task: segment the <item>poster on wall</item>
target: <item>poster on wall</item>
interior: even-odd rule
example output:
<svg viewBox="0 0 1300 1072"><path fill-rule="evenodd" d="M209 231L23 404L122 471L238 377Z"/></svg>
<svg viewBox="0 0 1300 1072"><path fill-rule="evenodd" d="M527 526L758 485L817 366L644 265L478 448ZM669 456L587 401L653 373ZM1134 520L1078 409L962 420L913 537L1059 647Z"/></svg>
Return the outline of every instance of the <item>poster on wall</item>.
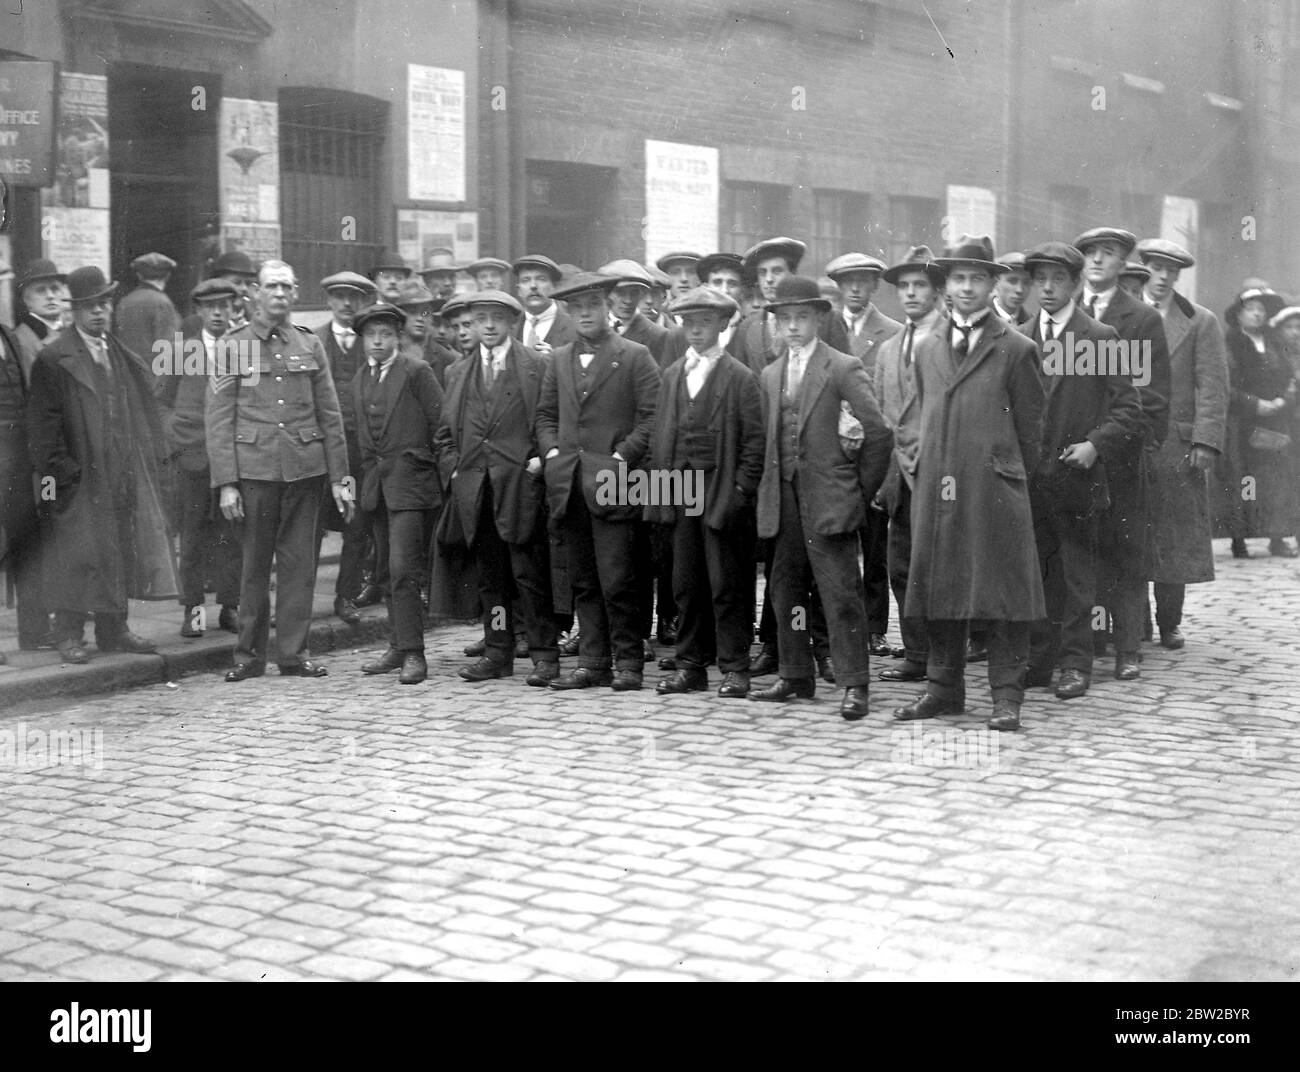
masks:
<svg viewBox="0 0 1300 1072"><path fill-rule="evenodd" d="M59 83L57 158L53 185L41 191L42 211L42 252L65 272L84 266L96 266L110 273L110 206L107 80L104 76L62 71Z"/></svg>
<svg viewBox="0 0 1300 1072"><path fill-rule="evenodd" d="M465 78L464 71L408 64L407 124L408 128L408 199L422 201L461 202L466 200L466 161Z"/></svg>
<svg viewBox="0 0 1300 1072"><path fill-rule="evenodd" d="M719 153L716 147L646 140L646 184L645 259L648 264L671 250L693 250L704 254L718 248L719 188Z"/></svg>
<svg viewBox="0 0 1300 1072"><path fill-rule="evenodd" d="M397 214L397 252L402 259L418 271L428 265L431 250L438 248L452 249L457 263L467 264L478 258L478 213L474 211L461 212L411 209L398 209Z"/></svg>
<svg viewBox="0 0 1300 1072"><path fill-rule="evenodd" d="M947 190L947 208L941 232L942 239L945 245L953 245L964 235L977 236L988 235L997 249L997 228L996 195L992 190L969 186L948 185Z"/></svg>
<svg viewBox="0 0 1300 1072"><path fill-rule="evenodd" d="M1165 195L1163 199L1160 230L1160 237L1180 245L1195 257L1199 242L1199 202L1193 199L1174 195ZM1196 267L1181 270L1177 284L1178 291L1191 301L1196 301Z"/></svg>
<svg viewBox="0 0 1300 1072"><path fill-rule="evenodd" d="M79 267L98 266L106 275L110 273L109 213L105 210L90 208L71 208L60 206L49 206L45 211L43 226L45 256L53 261L60 270L67 272Z"/></svg>
<svg viewBox="0 0 1300 1072"><path fill-rule="evenodd" d="M0 64L0 181L15 186L46 187L52 181L54 166L55 124L55 65L48 61L22 60L2 60Z"/></svg>
<svg viewBox="0 0 1300 1072"><path fill-rule="evenodd" d="M256 261L280 257L278 107L275 102L222 98L219 125L219 183L223 249L243 249Z"/></svg>

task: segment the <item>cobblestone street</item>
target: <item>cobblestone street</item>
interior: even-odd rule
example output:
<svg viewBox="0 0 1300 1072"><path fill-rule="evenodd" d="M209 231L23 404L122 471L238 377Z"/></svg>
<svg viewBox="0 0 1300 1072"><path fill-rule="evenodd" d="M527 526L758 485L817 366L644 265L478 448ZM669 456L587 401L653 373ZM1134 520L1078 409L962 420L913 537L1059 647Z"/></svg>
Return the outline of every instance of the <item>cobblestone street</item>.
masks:
<svg viewBox="0 0 1300 1072"><path fill-rule="evenodd" d="M889 714L918 687L873 685L874 714L861 724L841 721L836 689L784 706L697 696L665 699L647 691L562 693L525 687L523 678L474 686L455 678L471 629L445 629L430 636L430 682L417 688L360 676L363 651L332 652L324 681L272 677L231 686L214 673L101 697L14 709L0 717L4 797L0 844L0 978L37 980L268 979L1035 979L1148 980L1293 979L1300 976L1300 771L1296 563L1267 557L1237 562L1216 542L1217 583L1189 588L1183 652L1147 645L1141 680L1120 684L1100 659L1092 693L1068 704L1037 688L1028 694L1021 734L988 735L984 665L968 668L969 710L962 718L896 728Z"/></svg>

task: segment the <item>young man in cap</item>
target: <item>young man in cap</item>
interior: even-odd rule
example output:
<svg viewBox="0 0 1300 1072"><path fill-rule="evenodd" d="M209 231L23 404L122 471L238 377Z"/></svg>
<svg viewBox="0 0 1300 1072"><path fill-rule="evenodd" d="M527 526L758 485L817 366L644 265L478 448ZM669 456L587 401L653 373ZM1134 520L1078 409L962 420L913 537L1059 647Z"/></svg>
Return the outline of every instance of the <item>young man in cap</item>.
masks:
<svg viewBox="0 0 1300 1072"><path fill-rule="evenodd" d="M650 322L640 311L641 300L651 287L651 278L643 267L630 259L617 259L599 267L597 273L615 278L616 282L608 297L611 330L633 342L645 346L662 369L665 365L670 332L664 326Z"/></svg>
<svg viewBox="0 0 1300 1072"><path fill-rule="evenodd" d="M818 335L832 309L813 279L791 275L778 282L769 308L777 314L787 353L764 369L760 379L766 400L766 454L757 503L757 535L774 540L771 582L778 634L779 678L773 686L748 693L752 700L778 701L815 695L814 663L807 618L814 582L823 602L836 681L846 689L839 713L847 720L861 719L868 713L869 637L858 560L858 533L865 521L867 500L878 491L888 464L891 437L881 417L867 373L857 358L830 348ZM847 445L846 416L857 422L858 450Z"/></svg>
<svg viewBox="0 0 1300 1072"><path fill-rule="evenodd" d="M655 266L670 278L670 295L674 298L680 298L698 285L700 281L696 268L701 258L700 254L687 251L671 251L656 259Z"/></svg>
<svg viewBox="0 0 1300 1072"><path fill-rule="evenodd" d="M236 292L236 298L231 304L231 313L227 332L235 332L247 325L252 306L252 295L256 287L257 269L247 254L239 250L229 250L220 254L211 265L208 278L230 284ZM202 329L201 317L196 311L182 320L181 331L188 335L193 335Z"/></svg>
<svg viewBox="0 0 1300 1072"><path fill-rule="evenodd" d="M650 288L642 298L639 307L641 312L650 322L670 329L675 326L674 319L664 310L673 286L673 280L669 275L654 265L642 265L651 280Z"/></svg>
<svg viewBox="0 0 1300 1072"><path fill-rule="evenodd" d="M131 263L139 284L120 301L115 316L116 336L126 348L148 363L152 362L155 343L163 339L169 346L180 327L180 318L173 303L165 292L170 276L177 266L175 261L161 253L151 252L134 259Z"/></svg>
<svg viewBox="0 0 1300 1072"><path fill-rule="evenodd" d="M471 356L478 351L479 339L475 326L473 314L469 308L464 296L459 295L449 300L443 307L442 314L451 331L455 349L462 358Z"/></svg>
<svg viewBox="0 0 1300 1072"><path fill-rule="evenodd" d="M40 349L62 330L68 320L67 276L59 272L52 261L39 259L29 264L17 283L17 298L22 309L16 321L13 336L16 345L24 379L30 381L31 368Z"/></svg>
<svg viewBox="0 0 1300 1072"><path fill-rule="evenodd" d="M383 674L400 669L400 684L417 684L427 679L421 587L426 545L427 514L442 503L435 440L443 415L443 394L431 367L420 356L401 353L400 342L407 315L394 305L379 301L358 313L353 323L361 338L366 363L348 388L353 397L361 456L359 508L370 516L377 557L389 578L388 616L389 648L379 659L362 667L364 674Z"/></svg>
<svg viewBox="0 0 1300 1072"><path fill-rule="evenodd" d="M569 576L580 629L579 668L550 682L552 689L572 689L608 684L621 691L641 688L644 653L638 611L635 524L642 506L610 490L624 472L640 468L648 450L660 380L659 368L648 349L611 331L608 295L619 279L594 273L579 273L555 293L575 319L580 340L555 351L546 369L537 415L537 440L544 459L544 473L550 516L563 530Z"/></svg>
<svg viewBox="0 0 1300 1072"><path fill-rule="evenodd" d="M411 269L403 259L385 249L378 258L368 275L380 300L391 304L398 300L402 283L412 275Z"/></svg>
<svg viewBox="0 0 1300 1072"><path fill-rule="evenodd" d="M516 323L515 332L524 345L544 356L548 355L556 348L576 341L577 333L572 319L552 298L553 291L560 283L562 275L560 268L552 259L539 254L529 254L515 261L512 267L515 277L517 294L523 306L524 314Z"/></svg>
<svg viewBox="0 0 1300 1072"><path fill-rule="evenodd" d="M989 309L995 275L1004 270L994 259L990 238L964 236L939 264L946 269L946 289L953 302L949 330L931 335L915 346L913 366L920 406L919 451L912 504L912 551L905 616L925 619L928 639L927 690L919 700L894 712L899 720L923 719L964 710L964 674L970 621L982 621L986 626L993 708L989 729L1010 731L1019 727L1031 623L1046 615L1027 483L1040 453L1044 397L1037 350L1029 338L1008 326Z"/></svg>
<svg viewBox="0 0 1300 1072"><path fill-rule="evenodd" d="M1132 377L1148 423L1144 442L1134 444L1106 467L1111 508L1100 518L1099 541L1098 602L1109 611L1115 650L1115 676L1122 681L1140 677L1140 647L1146 615L1146 555L1150 529L1145 446L1160 449L1168 429L1169 359L1162 319L1155 310L1132 298L1118 286L1119 275L1136 243L1135 235L1121 229L1098 226L1078 236L1073 244L1084 256L1084 285L1079 302L1090 317L1115 328L1131 354L1141 361L1144 375Z"/></svg>
<svg viewBox="0 0 1300 1072"><path fill-rule="evenodd" d="M477 662L460 670L459 676L474 683L513 675L517 631L522 631L533 667L526 684L543 688L559 676L557 631L552 609L548 547L541 477L542 463L536 435L537 410L547 359L512 336L524 308L508 293L488 290L467 297L481 343L478 355L451 367L444 418L439 434L440 465L449 491L448 511L456 511L455 525L477 568L478 593L483 623L483 655Z"/></svg>
<svg viewBox="0 0 1300 1072"><path fill-rule="evenodd" d="M1025 684L1050 686L1054 669L1061 669L1055 696L1066 700L1083 696L1090 686L1094 653L1092 619L1096 596L1097 521L1106 504L1106 474L1108 465L1142 439L1145 423L1137 393L1128 377L1096 369L1094 373L1075 374L1074 357L1090 348L1097 353L1118 339L1116 331L1089 318L1074 302L1083 269L1083 257L1075 248L1061 242L1047 242L1027 254L1024 264L1037 292L1039 312L1030 327L1030 337L1039 348L1047 393L1040 461L1031 472L1029 484L1035 536L1047 616L1031 628L1031 661Z"/></svg>
<svg viewBox="0 0 1300 1072"><path fill-rule="evenodd" d="M901 262L888 268L881 277L894 287L907 320L903 330L882 344L876 358L873 382L883 418L895 437L889 469L875 501L888 517L887 560L889 581L899 612L904 661L901 665L880 670L880 680L909 682L925 680L928 651L924 620L905 614L908 577L912 544L911 516L919 450L920 405L916 395L914 360L917 345L932 333L947 331L946 305L941 298L947 277L943 268L936 263L929 246L914 246Z"/></svg>
<svg viewBox="0 0 1300 1072"><path fill-rule="evenodd" d="M672 586L677 615L675 672L658 683L660 695L707 690L707 668L715 659L725 675L718 695L738 698L748 694L755 574L753 505L763 465L764 431L760 387L753 372L722 350L718 335L739 309L735 301L713 288L699 287L672 301L668 311L681 319L689 344L685 357L667 368L658 399L650 452L653 469L679 475L684 489L692 479L700 494L697 501L648 505L646 518L671 526Z"/></svg>
<svg viewBox="0 0 1300 1072"><path fill-rule="evenodd" d="M425 268L418 273L436 300L446 301L455 294L457 273L460 269L456 263L453 250L443 247L436 247L429 250Z"/></svg>
<svg viewBox="0 0 1300 1072"><path fill-rule="evenodd" d="M1146 301L1162 316L1170 361L1169 432L1159 452L1150 459L1149 490L1152 523L1148 576L1154 583L1157 626L1162 646L1176 650L1184 646L1181 624L1186 585L1214 580L1207 473L1213 469L1224 446L1228 404L1228 361L1225 337L1217 317L1209 310L1192 302L1174 290L1182 270L1193 266L1196 260L1185 248L1165 239L1143 239L1136 249L1150 276L1145 288Z"/></svg>
<svg viewBox="0 0 1300 1072"><path fill-rule="evenodd" d="M1136 262L1128 261L1120 272L1119 279L1119 286L1129 295L1139 301L1145 301L1145 285L1151 274L1150 270L1143 264Z"/></svg>
<svg viewBox="0 0 1300 1072"><path fill-rule="evenodd" d="M156 379L155 390L162 414L175 495L179 545L180 601L185 611L179 635L190 639L205 634L205 578L212 578L220 607L219 628L236 633L242 555L237 532L232 522L222 516L213 490L206 446L205 405L209 376L238 371L235 355L224 353L220 347L227 330L231 307L238 294L233 286L221 280L211 278L195 286L190 295L201 322L197 332L182 332L185 345L200 347L205 359L201 375L174 365Z"/></svg>
<svg viewBox="0 0 1300 1072"><path fill-rule="evenodd" d="M1024 306L1030 290L1030 279L1025 265L1026 261L1025 254L1017 251L1002 254L998 259L1005 270L996 280L991 308L1003 321L1026 333L1032 328L1032 315Z"/></svg>
<svg viewBox="0 0 1300 1072"><path fill-rule="evenodd" d="M437 302L432 293L420 279L410 278L403 283L397 305L407 315L400 341L400 348L403 356L414 357L428 364L433 371L440 387L445 387L447 368L459 359L459 355L442 345L433 337L432 326L435 315L434 307Z"/></svg>
<svg viewBox="0 0 1300 1072"><path fill-rule="evenodd" d="M497 291L507 290L511 267L510 262L494 257L483 257L467 266L466 271L474 280L478 291L492 290Z"/></svg>
<svg viewBox="0 0 1300 1072"><path fill-rule="evenodd" d="M228 338L255 356L257 377L214 377L209 387L206 406L207 444L212 483L220 492L219 506L225 518L244 521L241 538L243 552L235 664L224 679L236 683L265 673L270 621L269 585L272 560L276 563L276 614L279 673L283 676L322 677L328 669L311 660L307 644L318 558L318 517L327 479L334 504L347 524L354 512L354 495L345 481L349 474L347 445L336 391L322 343L317 336L294 326L289 320L298 291L293 268L283 261L269 260L261 266L254 322Z"/></svg>
<svg viewBox="0 0 1300 1072"><path fill-rule="evenodd" d="M365 360L362 344L353 324L358 310L371 303L375 290L369 279L355 272L343 271L320 280L332 318L315 332L326 355L342 418L348 457L348 472L356 482L361 475L361 457L351 383ZM354 625L360 622L359 607L378 603L383 597L382 587L375 579L382 574L382 565L374 559L370 514L356 510L346 522L330 498L322 496L317 553L325 531L341 531L342 543L335 586L334 613L345 624ZM367 572L373 579L367 583Z"/></svg>
<svg viewBox="0 0 1300 1072"><path fill-rule="evenodd" d="M742 319L741 304L744 298L743 258L739 254L718 252L702 257L696 267L702 285L708 286L729 297L737 306L736 311L719 336L719 344L733 354L732 345L736 331Z"/></svg>
<svg viewBox="0 0 1300 1072"><path fill-rule="evenodd" d="M45 599L54 613L58 649L65 663L88 662L82 634L87 613L94 614L96 641L100 651L153 652L154 644L130 631L127 624L128 598L171 599L178 595L168 527L160 505L158 466L165 448L149 366L110 334L112 285L97 267L82 267L68 275L74 327L58 334L40 352L32 370L27 420L33 470L41 481L53 480L53 498L42 497L47 534L43 551L46 560Z"/></svg>

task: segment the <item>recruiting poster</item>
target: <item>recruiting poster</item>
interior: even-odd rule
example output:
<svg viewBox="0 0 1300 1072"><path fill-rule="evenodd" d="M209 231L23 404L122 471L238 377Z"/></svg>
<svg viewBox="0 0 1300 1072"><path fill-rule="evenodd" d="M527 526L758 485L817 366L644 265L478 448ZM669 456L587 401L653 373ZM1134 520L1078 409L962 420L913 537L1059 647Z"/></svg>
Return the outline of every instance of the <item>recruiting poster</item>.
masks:
<svg viewBox="0 0 1300 1072"><path fill-rule="evenodd" d="M665 253L681 249L705 252L718 248L719 186L719 151L713 147L647 140L645 144L646 160L646 189L645 258L647 263L652 263Z"/></svg>
<svg viewBox="0 0 1300 1072"><path fill-rule="evenodd" d="M408 64L408 198L412 200L450 202L466 201L466 161L465 78L464 71Z"/></svg>
<svg viewBox="0 0 1300 1072"><path fill-rule="evenodd" d="M433 249L441 248L452 249L457 264L468 264L478 258L478 213L473 211L460 212L410 209L398 209L397 214L397 251L402 260L419 271L427 266Z"/></svg>
<svg viewBox="0 0 1300 1072"><path fill-rule="evenodd" d="M1180 245L1195 257L1197 253L1199 234L1199 204L1197 200L1175 195L1166 195L1163 199L1160 230L1160 237ZM1191 301L1196 301L1196 267L1181 270L1177 285L1177 290Z"/></svg>
<svg viewBox="0 0 1300 1072"><path fill-rule="evenodd" d="M54 167L54 64L48 61L0 60L0 180L10 185L44 187L50 184Z"/></svg>
<svg viewBox="0 0 1300 1072"><path fill-rule="evenodd" d="M45 255L61 270L67 272L79 267L98 266L106 275L110 273L110 231L108 211L102 209L49 206L44 210L45 216L42 222Z"/></svg>
<svg viewBox="0 0 1300 1072"><path fill-rule="evenodd" d="M219 183L223 249L242 249L256 261L280 257L278 110L276 102L222 98L219 125Z"/></svg>

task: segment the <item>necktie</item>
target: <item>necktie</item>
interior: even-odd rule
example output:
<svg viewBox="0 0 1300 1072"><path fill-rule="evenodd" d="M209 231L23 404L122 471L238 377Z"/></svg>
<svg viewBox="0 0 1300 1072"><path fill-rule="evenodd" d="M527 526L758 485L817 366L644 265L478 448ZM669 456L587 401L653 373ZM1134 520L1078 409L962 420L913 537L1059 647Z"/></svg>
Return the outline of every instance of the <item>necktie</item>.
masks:
<svg viewBox="0 0 1300 1072"><path fill-rule="evenodd" d="M789 358L787 372L787 392L791 395L797 394L803 374L803 359L802 350L791 348L789 352Z"/></svg>
<svg viewBox="0 0 1300 1072"><path fill-rule="evenodd" d="M703 359L696 353L692 353L687 358L685 366L685 373L688 375L698 367Z"/></svg>
<svg viewBox="0 0 1300 1072"><path fill-rule="evenodd" d="M491 351L484 357L483 374L485 388L489 391L492 389L494 382L494 363Z"/></svg>
<svg viewBox="0 0 1300 1072"><path fill-rule="evenodd" d="M972 324L964 325L954 323L954 327L961 335L954 347L954 353L959 359L963 358L968 354L970 337L975 325Z"/></svg>
<svg viewBox="0 0 1300 1072"><path fill-rule="evenodd" d="M1049 316L1045 322L1043 335L1044 341L1052 341L1055 339L1054 322Z"/></svg>
<svg viewBox="0 0 1300 1072"><path fill-rule="evenodd" d="M370 370L370 374L372 381L378 381L380 371L380 367L378 363L372 361L369 366Z"/></svg>
<svg viewBox="0 0 1300 1072"><path fill-rule="evenodd" d="M616 319L613 324L614 330L616 334L622 335L624 330L625 324L621 321Z"/></svg>
<svg viewBox="0 0 1300 1072"><path fill-rule="evenodd" d="M528 317L525 339L525 345L529 347L535 347L537 340L537 332L538 318L533 316Z"/></svg>
<svg viewBox="0 0 1300 1072"><path fill-rule="evenodd" d="M910 368L912 361L912 355L915 327L914 322L909 321L906 326L903 344L903 365L904 369Z"/></svg>
<svg viewBox="0 0 1300 1072"><path fill-rule="evenodd" d="M1093 294L1089 299L1088 304L1088 310L1090 317L1097 320L1097 311L1098 295Z"/></svg>
<svg viewBox="0 0 1300 1072"><path fill-rule="evenodd" d="M349 329L342 332L340 336L340 343L342 350L346 351L350 349L355 338L355 332Z"/></svg>

